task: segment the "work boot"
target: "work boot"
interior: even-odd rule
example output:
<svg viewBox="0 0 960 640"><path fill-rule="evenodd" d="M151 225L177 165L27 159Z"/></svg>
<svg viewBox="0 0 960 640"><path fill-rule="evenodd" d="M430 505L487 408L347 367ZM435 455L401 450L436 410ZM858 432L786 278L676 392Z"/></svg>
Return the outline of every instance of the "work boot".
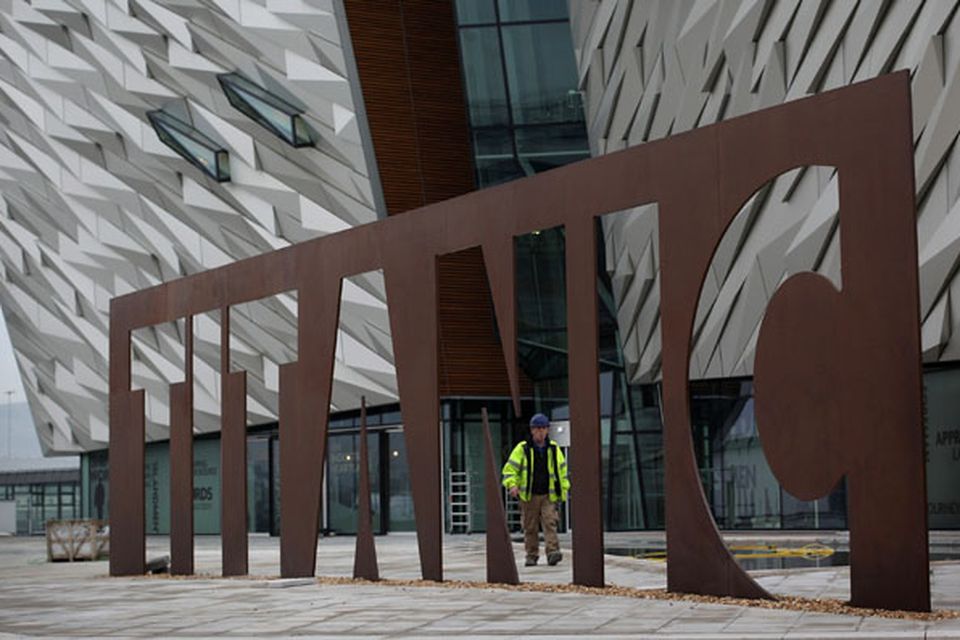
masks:
<svg viewBox="0 0 960 640"><path fill-rule="evenodd" d="M560 562L562 558L562 554L559 550L555 552L552 552L547 555L547 561L550 566L555 566Z"/></svg>
<svg viewBox="0 0 960 640"><path fill-rule="evenodd" d="M538 563L538 556L527 556L525 563L525 566L529 567L532 566L536 566Z"/></svg>

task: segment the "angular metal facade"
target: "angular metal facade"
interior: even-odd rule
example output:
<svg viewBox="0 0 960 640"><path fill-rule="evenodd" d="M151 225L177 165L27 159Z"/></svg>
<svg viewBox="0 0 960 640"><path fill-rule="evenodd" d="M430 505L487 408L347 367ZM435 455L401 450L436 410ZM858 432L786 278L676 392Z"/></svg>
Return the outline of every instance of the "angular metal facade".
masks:
<svg viewBox="0 0 960 640"><path fill-rule="evenodd" d="M100 449L107 445L107 311L110 298L377 219L385 210L341 1L108 0L99 4L75 0L11 0L0 4L0 297L42 446L48 454ZM960 284L956 268L960 251L960 49L960 2L829 2L825 0L761 0L686 2L626 0L570 1L571 21L593 152L603 154L899 69L912 72L924 361L937 362L960 358ZM716 254L702 291L689 370L692 379L751 375L759 326L768 301L780 283L794 273L812 269L841 284L838 220L840 180L830 167L810 167L777 176L744 205ZM660 377L659 254L655 205L605 219L608 270L612 275L625 361L633 383ZM396 401L397 393L383 282L376 273L345 282L333 395L334 409L358 407L361 392L371 405ZM279 365L295 359L296 299L282 295L232 312L233 367L248 371L251 422L276 420ZM169 438L168 384L181 378L185 327L169 325L134 334L134 387L147 389L147 440ZM316 145L296 149L230 104L216 77L232 71L302 110ZM146 114L159 109L185 121L229 152L230 181L218 183L160 141ZM205 316L195 319L195 426L201 432L219 430L219 319Z"/></svg>
<svg viewBox="0 0 960 640"><path fill-rule="evenodd" d="M104 448L107 441L108 310L110 298L377 219L383 209L341 3L337 0L278 2L192 0L11 1L0 3L0 256L3 270L0 299L43 448L49 454ZM396 383L382 278L374 274L345 281L333 395L333 408L356 408L362 393L372 405L396 401ZM233 367L249 372L249 421L261 422L277 419L279 364L295 359L296 297L285 295L248 305L231 316ZM147 440L167 439L169 420L168 384L182 378L185 327L169 324L134 334L134 387L147 390ZM297 149L230 104L216 76L234 71L300 110L316 144ZM187 123L229 153L230 181L219 183L162 143L145 114L159 109ZM219 319L206 316L195 319L195 430L219 430Z"/></svg>
<svg viewBox="0 0 960 640"><path fill-rule="evenodd" d="M960 359L960 281L956 270L960 249L960 148L955 144L960 126L960 3L951 1L831 2L824 0L764 0L680 2L665 0L612 0L601 2L570 2L571 21L593 153L604 154L905 68L911 72L917 202L923 358L927 363ZM690 368L691 379L752 375L759 327L768 302L784 279L802 271L815 271L841 285L838 215L843 178L830 167L808 167L775 176L749 200L728 229L701 291ZM652 381L660 377L659 283L656 206L650 205L604 219L607 265L613 279L625 359L632 382Z"/></svg>

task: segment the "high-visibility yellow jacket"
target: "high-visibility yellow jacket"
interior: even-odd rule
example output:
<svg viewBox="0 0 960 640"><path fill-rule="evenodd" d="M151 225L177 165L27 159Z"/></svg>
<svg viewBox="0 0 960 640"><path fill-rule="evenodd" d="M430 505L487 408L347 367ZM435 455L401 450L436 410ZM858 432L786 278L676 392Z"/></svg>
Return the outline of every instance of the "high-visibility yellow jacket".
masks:
<svg viewBox="0 0 960 640"><path fill-rule="evenodd" d="M528 439L519 443L514 449L502 469L502 485L508 489L518 487L520 501L530 501L533 482L534 446ZM549 479L549 499L553 502L559 502L566 501L570 485L565 458L558 444L548 439L547 443L548 449L547 463Z"/></svg>

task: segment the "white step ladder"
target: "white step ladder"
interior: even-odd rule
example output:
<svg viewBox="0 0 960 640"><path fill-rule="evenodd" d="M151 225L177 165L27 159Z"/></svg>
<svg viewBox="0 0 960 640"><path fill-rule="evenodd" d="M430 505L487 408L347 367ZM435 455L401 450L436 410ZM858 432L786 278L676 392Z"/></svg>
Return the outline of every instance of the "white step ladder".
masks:
<svg viewBox="0 0 960 640"><path fill-rule="evenodd" d="M471 513L469 476L467 472L451 470L449 476L450 498L449 503L449 533L471 533Z"/></svg>

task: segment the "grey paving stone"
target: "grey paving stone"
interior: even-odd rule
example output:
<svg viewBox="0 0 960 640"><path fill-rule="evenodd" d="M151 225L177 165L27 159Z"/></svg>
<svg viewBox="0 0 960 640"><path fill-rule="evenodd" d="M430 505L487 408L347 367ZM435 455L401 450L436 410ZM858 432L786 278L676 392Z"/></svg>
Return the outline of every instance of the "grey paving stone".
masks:
<svg viewBox="0 0 960 640"><path fill-rule="evenodd" d="M46 564L42 539L0 538L0 639L19 634L54 636L177 637L422 637L493 638L516 637L662 637L813 638L832 637L881 638L960 638L960 620L933 622L819 614L680 601L649 600L588 594L359 584L334 585L308 580L289 581L298 588L264 588L265 584L284 582L278 578L279 555L277 539L250 537L250 579L108 578L106 563ZM812 571L765 572L759 579L772 592L804 595L843 594L849 592L847 569L820 569ZM455 536L444 540L445 576L452 580L482 580L485 574L483 536ZM419 574L415 536L393 534L376 539L384 577L416 578ZM661 588L666 584L663 563L607 557L606 575L608 584ZM352 575L353 538L322 538L318 544L318 573L325 575ZM960 610L960 563L933 564L933 600L936 606ZM196 568L212 577L219 573L220 552L218 538L196 538ZM536 581L569 583L569 565L558 570L527 572ZM149 555L165 553L169 543L164 537L148 539Z"/></svg>

